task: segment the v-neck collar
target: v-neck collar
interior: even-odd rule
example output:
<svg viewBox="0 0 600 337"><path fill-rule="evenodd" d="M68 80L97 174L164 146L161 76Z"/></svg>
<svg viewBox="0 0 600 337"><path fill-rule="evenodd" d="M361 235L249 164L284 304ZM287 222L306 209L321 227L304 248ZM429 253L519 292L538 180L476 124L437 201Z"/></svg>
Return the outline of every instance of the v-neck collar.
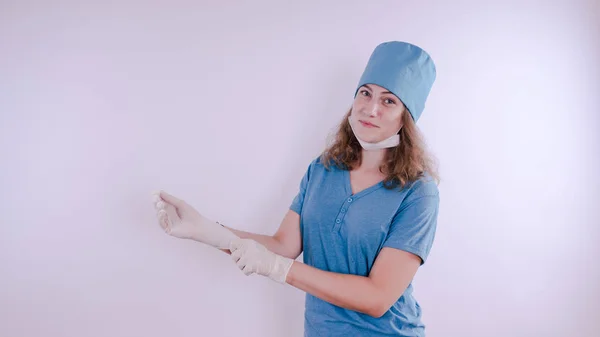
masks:
<svg viewBox="0 0 600 337"><path fill-rule="evenodd" d="M368 194L382 187L383 187L383 180L356 193L353 193L352 188L351 182L350 171L348 170L343 170L344 172L344 176L346 192L347 195L350 196L355 199L359 198Z"/></svg>

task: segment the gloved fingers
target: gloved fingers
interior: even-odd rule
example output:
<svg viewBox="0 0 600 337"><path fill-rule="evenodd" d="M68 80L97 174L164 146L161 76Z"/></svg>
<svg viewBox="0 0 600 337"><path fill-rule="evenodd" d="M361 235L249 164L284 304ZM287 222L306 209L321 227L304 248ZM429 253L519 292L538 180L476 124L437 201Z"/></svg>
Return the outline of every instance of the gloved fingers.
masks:
<svg viewBox="0 0 600 337"><path fill-rule="evenodd" d="M165 209L166 205L167 205L164 201L160 200L157 202L155 202L155 208L158 212L160 210Z"/></svg>
<svg viewBox="0 0 600 337"><path fill-rule="evenodd" d="M159 210L157 214L160 226L165 232L170 233L171 227L170 221L166 211L164 210Z"/></svg>
<svg viewBox="0 0 600 337"><path fill-rule="evenodd" d="M242 268L242 272L247 276L251 275L254 271L252 269L249 265L247 265Z"/></svg>
<svg viewBox="0 0 600 337"><path fill-rule="evenodd" d="M247 256L241 256L236 262L236 264L240 270L244 270L242 269L247 266L248 262Z"/></svg>
<svg viewBox="0 0 600 337"><path fill-rule="evenodd" d="M177 211L174 206L170 205L171 204L166 204L164 210L166 211L168 218L172 221L176 221L180 219L179 215Z"/></svg>
<svg viewBox="0 0 600 337"><path fill-rule="evenodd" d="M160 210L158 210L157 215L158 219L161 220L168 217L168 215L166 211L167 210L162 209Z"/></svg>
<svg viewBox="0 0 600 337"><path fill-rule="evenodd" d="M160 191L160 196L163 200L172 205L176 208L179 208L185 205L185 203L184 201L173 196L163 191Z"/></svg>
<svg viewBox="0 0 600 337"><path fill-rule="evenodd" d="M247 276L253 273L254 272L253 267L253 265L248 261L248 257L244 254L236 263L236 264L241 271Z"/></svg>
<svg viewBox="0 0 600 337"><path fill-rule="evenodd" d="M231 252L231 257L233 261L237 263L241 256L242 256L243 252L241 249L236 249Z"/></svg>
<svg viewBox="0 0 600 337"><path fill-rule="evenodd" d="M160 195L160 191L155 191L152 193L153 199L153 201L155 204L159 202L160 201L162 201L162 199Z"/></svg>

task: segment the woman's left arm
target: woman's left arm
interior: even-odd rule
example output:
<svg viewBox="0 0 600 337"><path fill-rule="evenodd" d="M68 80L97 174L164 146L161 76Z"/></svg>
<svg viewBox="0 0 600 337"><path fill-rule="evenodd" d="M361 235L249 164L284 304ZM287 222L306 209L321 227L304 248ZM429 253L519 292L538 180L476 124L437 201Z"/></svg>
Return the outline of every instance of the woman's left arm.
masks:
<svg viewBox="0 0 600 337"><path fill-rule="evenodd" d="M413 195L398 212L391 224L384 245L375 260L370 272L367 276L346 274L324 271L273 253L254 241L241 239L232 242L232 258L245 274L255 273L267 276L280 283L287 283L312 295L337 306L363 313L375 317L381 317L400 298L414 277L418 269L426 260L433 242L437 223L439 197L437 193L431 191L431 185L427 189Z"/></svg>
<svg viewBox="0 0 600 337"><path fill-rule="evenodd" d="M375 317L381 317L400 297L409 285L421 263L421 257L400 249L385 247L380 251L368 276L363 276L325 271L273 253L257 242L250 239L239 239L232 243L231 256L241 270L247 275L254 273L266 276L280 283L287 283L314 296L337 306L363 313Z"/></svg>
<svg viewBox="0 0 600 337"><path fill-rule="evenodd" d="M325 301L341 307L359 312L375 317L382 317L404 292L412 280L421 263L421 258L411 253L397 249L384 247L379 254L369 275L365 277L356 275L336 273L318 269L300 262L294 261L287 275L286 282L291 285Z"/></svg>

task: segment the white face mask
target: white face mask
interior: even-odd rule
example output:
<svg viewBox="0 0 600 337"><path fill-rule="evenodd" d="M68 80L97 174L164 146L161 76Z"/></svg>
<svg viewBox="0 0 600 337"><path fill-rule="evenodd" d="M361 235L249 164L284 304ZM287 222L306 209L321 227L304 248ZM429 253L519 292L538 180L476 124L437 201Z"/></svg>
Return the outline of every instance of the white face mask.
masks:
<svg viewBox="0 0 600 337"><path fill-rule="evenodd" d="M355 131L353 126L353 122L350 115L348 118L349 123L354 134L357 139L364 150L373 150L394 147L400 144L400 138L398 133L400 130L393 135L388 138L383 140L376 143L370 143L363 140L357 135Z"/></svg>

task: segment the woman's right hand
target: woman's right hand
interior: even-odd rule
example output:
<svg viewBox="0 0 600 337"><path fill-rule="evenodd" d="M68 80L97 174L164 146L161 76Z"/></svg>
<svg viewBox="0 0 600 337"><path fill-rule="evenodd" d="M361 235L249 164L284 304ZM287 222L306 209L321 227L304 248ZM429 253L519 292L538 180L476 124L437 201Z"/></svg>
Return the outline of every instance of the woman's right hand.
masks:
<svg viewBox="0 0 600 337"><path fill-rule="evenodd" d="M219 224L203 216L195 209L184 201L177 198L163 191L155 193L155 207L157 211L157 215L160 225L166 233L177 238L190 239L204 243L220 249L229 249L231 241L239 238L235 234Z"/></svg>

